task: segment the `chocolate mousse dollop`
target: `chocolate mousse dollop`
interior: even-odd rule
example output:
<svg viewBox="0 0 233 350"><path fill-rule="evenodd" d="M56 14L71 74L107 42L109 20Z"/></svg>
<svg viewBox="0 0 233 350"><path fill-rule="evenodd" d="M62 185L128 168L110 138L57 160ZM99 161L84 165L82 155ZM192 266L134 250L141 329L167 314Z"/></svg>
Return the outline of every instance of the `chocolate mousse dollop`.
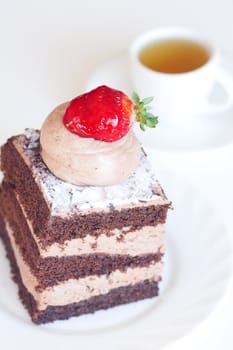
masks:
<svg viewBox="0 0 233 350"><path fill-rule="evenodd" d="M59 178L67 182L79 185L89 185L100 186L111 185L123 182L133 173L139 162L142 152L140 144L132 130L125 136L118 141L110 142L99 141L92 138L81 137L72 133L64 127L63 120L64 114L69 103L64 103L56 108L47 118L43 124L41 130L40 138L41 148L41 155L43 160L51 172Z"/></svg>

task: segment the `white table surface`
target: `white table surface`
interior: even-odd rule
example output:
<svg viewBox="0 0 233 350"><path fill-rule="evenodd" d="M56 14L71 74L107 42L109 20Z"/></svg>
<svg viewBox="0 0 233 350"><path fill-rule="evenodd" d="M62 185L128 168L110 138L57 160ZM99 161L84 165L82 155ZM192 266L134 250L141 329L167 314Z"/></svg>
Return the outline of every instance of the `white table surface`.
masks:
<svg viewBox="0 0 233 350"><path fill-rule="evenodd" d="M210 38L220 48L233 54L233 0L162 0L145 0L141 1L120 0L116 1L104 0L93 1L89 0L46 0L34 1L0 0L0 41L1 45L0 64L0 91L1 95L0 138L1 143L9 136L21 131L26 127L40 127L43 120L51 109L61 102L67 100L81 92L88 77L102 64L127 49L132 39L139 33L145 30L163 25L181 25L197 29ZM233 242L232 204L233 192L232 180L233 176L233 146L229 148L211 152L194 154L186 153L174 154L155 152L159 166L168 168L178 176L193 184L209 198L223 216L226 224L231 232ZM233 280L231 282L226 295L211 315L190 334L167 347L171 350L196 349L216 349L233 350ZM23 115L23 125L20 121Z"/></svg>

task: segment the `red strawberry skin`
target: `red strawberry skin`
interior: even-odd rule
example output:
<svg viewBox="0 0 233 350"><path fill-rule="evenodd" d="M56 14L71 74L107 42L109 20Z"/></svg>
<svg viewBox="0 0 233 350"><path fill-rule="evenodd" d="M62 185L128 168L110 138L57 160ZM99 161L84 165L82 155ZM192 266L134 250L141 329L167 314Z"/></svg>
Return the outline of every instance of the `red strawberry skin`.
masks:
<svg viewBox="0 0 233 350"><path fill-rule="evenodd" d="M126 135L129 131L133 122L133 103L131 99L121 91L102 85L91 91L81 95L72 100L67 108L63 117L63 122L66 128L71 132L80 136L80 137L91 138L107 142L117 141Z"/></svg>

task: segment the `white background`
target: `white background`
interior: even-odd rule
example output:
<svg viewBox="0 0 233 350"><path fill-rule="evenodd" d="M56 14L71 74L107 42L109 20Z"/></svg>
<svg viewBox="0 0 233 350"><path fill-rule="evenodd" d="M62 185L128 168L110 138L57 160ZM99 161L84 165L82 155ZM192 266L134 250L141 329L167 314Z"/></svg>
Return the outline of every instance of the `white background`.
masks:
<svg viewBox="0 0 233 350"><path fill-rule="evenodd" d="M141 1L120 0L116 1L104 0L93 1L89 0L73 0L7 1L0 0L0 93L1 97L0 130L0 139L1 143L9 136L21 131L26 127L39 127L50 110L60 103L82 92L88 77L104 62L127 50L132 39L142 31L163 25L177 25L187 26L198 30L213 41L220 49L233 54L233 0L145 0ZM233 147L205 153L191 154L156 154L159 166L164 166L172 170L174 174L184 178L199 188L212 202L224 217L233 237L233 206L232 202L233 194L232 180L233 176ZM188 336L171 345L169 349L221 349L232 350L233 346L233 285L211 316Z"/></svg>

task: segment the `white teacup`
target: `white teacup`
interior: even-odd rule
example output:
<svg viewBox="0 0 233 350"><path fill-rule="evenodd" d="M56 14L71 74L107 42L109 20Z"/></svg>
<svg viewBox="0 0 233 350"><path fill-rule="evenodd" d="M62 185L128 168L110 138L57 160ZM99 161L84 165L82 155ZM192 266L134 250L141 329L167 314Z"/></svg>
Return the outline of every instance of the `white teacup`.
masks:
<svg viewBox="0 0 233 350"><path fill-rule="evenodd" d="M134 90L138 93L140 97L155 96L152 107L155 114L159 115L161 122L170 123L174 123L189 120L194 116L201 113L217 113L222 112L230 107L233 101L233 80L222 68L220 64L219 54L213 45L196 33L190 30L182 28L173 28L167 27L152 30L144 33L134 40L130 48L130 57L131 77ZM209 97L216 83L220 84L226 92L226 98L218 103L211 102ZM179 49L182 53L182 58L175 51L177 45L181 45ZM192 51L194 46L200 51L199 54ZM185 58L186 50L189 57ZM196 54L197 58L192 60ZM157 50L154 54L153 50Z"/></svg>

